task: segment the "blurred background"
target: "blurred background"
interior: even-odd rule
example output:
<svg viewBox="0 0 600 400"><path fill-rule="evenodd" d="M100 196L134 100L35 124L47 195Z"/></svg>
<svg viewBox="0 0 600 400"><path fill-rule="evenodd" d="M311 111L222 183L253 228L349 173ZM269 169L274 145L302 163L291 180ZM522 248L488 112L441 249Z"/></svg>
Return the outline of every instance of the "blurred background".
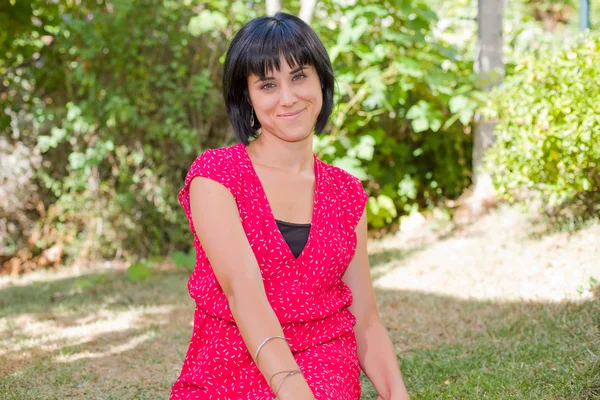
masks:
<svg viewBox="0 0 600 400"><path fill-rule="evenodd" d="M300 16L316 30L329 52L337 79L336 107L325 134L315 138L314 152L323 160L359 176L370 196L368 204L372 272L383 318L395 344L413 398L484 399L600 399L600 308L598 299L600 267L600 0L242 0L1 0L0 5L0 368L1 398L165 398L179 370L191 330L193 307L184 287L195 260L188 223L176 199L190 164L203 150L235 143L221 96L222 62L231 37L249 19L280 10ZM365 379L365 400L377 397Z"/></svg>

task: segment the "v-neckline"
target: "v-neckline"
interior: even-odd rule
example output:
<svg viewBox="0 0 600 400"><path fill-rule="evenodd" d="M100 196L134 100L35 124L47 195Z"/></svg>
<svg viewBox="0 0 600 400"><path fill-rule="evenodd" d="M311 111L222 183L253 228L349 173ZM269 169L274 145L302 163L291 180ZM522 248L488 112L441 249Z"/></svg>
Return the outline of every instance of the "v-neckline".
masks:
<svg viewBox="0 0 600 400"><path fill-rule="evenodd" d="M296 261L298 261L305 257L311 245L314 238L315 228L317 215L318 198L320 178L318 159L313 152L313 165L315 182L314 182L313 205L308 239L303 249L297 258L295 257L279 228L270 203L258 174L255 169L251 159L247 151L246 145L240 143L239 145L246 161L247 161L249 169L257 183L257 187L260 193L264 198L268 215L268 221L270 228L276 231L276 235L278 240L285 249L287 255Z"/></svg>

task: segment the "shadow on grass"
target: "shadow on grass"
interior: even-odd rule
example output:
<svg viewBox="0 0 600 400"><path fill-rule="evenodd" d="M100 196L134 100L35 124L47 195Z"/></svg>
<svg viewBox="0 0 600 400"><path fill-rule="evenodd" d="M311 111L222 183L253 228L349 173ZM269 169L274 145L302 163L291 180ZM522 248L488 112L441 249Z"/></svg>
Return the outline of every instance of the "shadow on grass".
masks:
<svg viewBox="0 0 600 400"><path fill-rule="evenodd" d="M41 284L0 289L0 350L0 399L36 398L143 399L166 398L180 368L189 340L193 315L193 303L186 293L187 271L160 272L143 281L130 282L123 273L94 274ZM403 290L376 290L382 320L394 343L405 380L413 399L593 399L600 397L600 301L555 304L466 300L429 293ZM386 252L373 261L380 263L407 257L410 253ZM376 399L376 394L371 385L364 379L362 399Z"/></svg>
<svg viewBox="0 0 600 400"><path fill-rule="evenodd" d="M555 215L540 214L529 218L530 227L528 236L532 239L540 239L546 236L561 233L574 234L580 231L600 223L600 214L596 215L584 214L576 214L564 210Z"/></svg>
<svg viewBox="0 0 600 400"><path fill-rule="evenodd" d="M386 264L393 262L396 268L402 261L427 248L423 245L419 245L408 249L401 249L395 248L380 250L380 251L369 254L369 259L371 270L371 276L373 281L375 281L385 274L385 268Z"/></svg>

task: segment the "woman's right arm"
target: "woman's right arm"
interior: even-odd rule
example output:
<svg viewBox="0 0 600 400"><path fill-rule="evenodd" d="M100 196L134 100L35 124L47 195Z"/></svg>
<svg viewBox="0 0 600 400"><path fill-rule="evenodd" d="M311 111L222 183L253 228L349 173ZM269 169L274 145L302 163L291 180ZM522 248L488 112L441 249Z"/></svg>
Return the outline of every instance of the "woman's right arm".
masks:
<svg viewBox="0 0 600 400"><path fill-rule="evenodd" d="M190 190L190 206L194 228L203 248L206 253L218 281L227 298L232 314L247 347L253 358L259 345L269 336L284 336L281 326L267 298L258 264L244 232L234 198L227 188L216 182L202 177L192 179ZM261 349L258 359L259 369L267 381L277 372L295 370L299 368L286 342L280 339L269 340ZM278 393L278 400L312 400L314 397L306 381L302 375L297 374L286 379ZM274 391L285 374L279 374L272 381Z"/></svg>

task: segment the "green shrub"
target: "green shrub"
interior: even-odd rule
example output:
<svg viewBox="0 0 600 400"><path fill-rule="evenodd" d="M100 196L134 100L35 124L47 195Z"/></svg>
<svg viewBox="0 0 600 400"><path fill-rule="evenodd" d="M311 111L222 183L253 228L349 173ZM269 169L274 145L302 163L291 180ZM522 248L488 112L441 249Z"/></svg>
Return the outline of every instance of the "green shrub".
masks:
<svg viewBox="0 0 600 400"><path fill-rule="evenodd" d="M397 217L417 209L439 205L445 197L456 198L470 182L471 148L470 123L478 105L472 73L472 57L462 58L456 49L434 33L439 18L424 0L415 0L390 3L377 0L365 0L349 5L333 2L323 2L329 18L316 18L314 25L328 47L336 75L339 92L330 135L315 139L315 150L324 160L348 170L363 180L371 195L367 209L371 226L384 227L397 222Z"/></svg>
<svg viewBox="0 0 600 400"><path fill-rule="evenodd" d="M8 215L8 224L0 224L0 232L13 232L10 242L0 242L0 263L29 242L35 242L31 249L32 256L58 242L65 244L65 258L119 257L132 258L161 254L189 246L190 240L186 219L177 201L177 193L192 159L205 148L227 144L232 136L220 95L221 58L235 29L261 11L244 0L212 0L203 2L148 0L86 1L82 2L32 0L0 5L0 22L8 26L0 34L0 101L3 105L0 114L0 132L7 140L0 143L0 155L24 148L19 164L11 161L0 178L15 184L3 186L0 215ZM41 201L28 201L31 196Z"/></svg>
<svg viewBox="0 0 600 400"><path fill-rule="evenodd" d="M539 58L527 57L517 66L514 73L494 95L492 107L499 120L496 130L497 141L487 155L487 167L493 173L495 182L501 194L510 200L536 201L541 203L547 211L555 211L566 205L577 206L587 213L599 213L598 203L600 199L600 71L600 35L587 35L567 50L541 53Z"/></svg>

